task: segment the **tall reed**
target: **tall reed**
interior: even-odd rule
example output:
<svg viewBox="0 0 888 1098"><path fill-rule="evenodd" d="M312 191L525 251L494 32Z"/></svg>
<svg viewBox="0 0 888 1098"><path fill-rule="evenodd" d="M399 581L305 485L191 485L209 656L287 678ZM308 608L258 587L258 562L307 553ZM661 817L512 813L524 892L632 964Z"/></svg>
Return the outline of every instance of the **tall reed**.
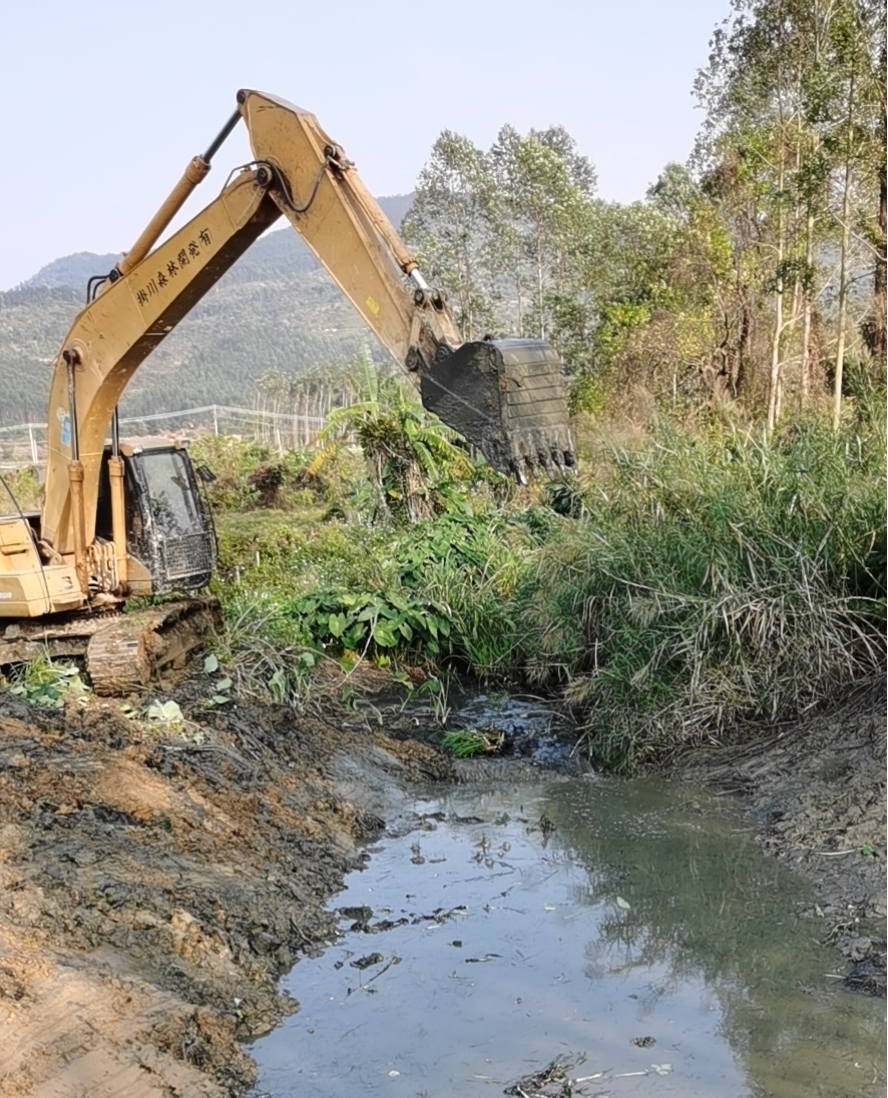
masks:
<svg viewBox="0 0 888 1098"><path fill-rule="evenodd" d="M525 672L536 685L556 686L579 708L590 753L608 765L623 770L643 756L793 718L831 696L837 686L884 667L885 553L884 430L844 437L806 423L779 440L737 432L701 438L663 427L652 445L612 453L609 475L586 491L584 514L538 552L536 566L519 591L519 622L525 633Z"/></svg>

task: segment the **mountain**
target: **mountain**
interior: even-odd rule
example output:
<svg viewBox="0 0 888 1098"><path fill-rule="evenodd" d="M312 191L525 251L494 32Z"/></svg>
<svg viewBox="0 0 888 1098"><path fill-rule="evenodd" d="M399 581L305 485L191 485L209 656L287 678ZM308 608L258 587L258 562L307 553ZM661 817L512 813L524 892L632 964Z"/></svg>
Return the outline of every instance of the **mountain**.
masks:
<svg viewBox="0 0 888 1098"><path fill-rule="evenodd" d="M251 406L255 382L270 368L294 376L315 365L351 358L366 339L372 347L376 343L360 318L297 234L290 227L266 233L226 274L154 352L133 378L120 405L123 415L144 415L211 403ZM70 324L84 304L87 278L109 270L120 256L81 252L52 261L16 289L0 293L0 426L45 420L50 370ZM399 226L412 202L412 194L379 198L380 205L394 225Z"/></svg>
<svg viewBox="0 0 888 1098"><path fill-rule="evenodd" d="M22 283L19 289L29 289L41 287L85 287L89 278L97 274L106 273L122 256L118 253L107 253L101 256L90 252L80 252L54 260L43 267L29 279Z"/></svg>

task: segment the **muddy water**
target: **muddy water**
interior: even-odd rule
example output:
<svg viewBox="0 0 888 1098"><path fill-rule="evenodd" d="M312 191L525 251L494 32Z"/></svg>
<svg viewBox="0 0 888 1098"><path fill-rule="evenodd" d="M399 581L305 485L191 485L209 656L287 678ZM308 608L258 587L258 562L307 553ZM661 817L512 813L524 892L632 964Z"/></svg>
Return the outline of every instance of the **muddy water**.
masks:
<svg viewBox="0 0 888 1098"><path fill-rule="evenodd" d="M366 868L350 876L337 908L366 908L341 919L342 936L320 957L299 962L286 983L302 1007L285 1025L251 1049L260 1066L260 1093L279 1098L373 1094L451 1098L495 1095L560 1057L580 1065L570 1068L574 1095L667 1095L718 1098L880 1095L885 1092L885 1005L839 989L834 954L812 941L820 927L797 914L812 901L805 886L780 864L759 854L745 820L725 801L696 790L591 777L516 785L462 786L414 804L416 815L371 849Z"/></svg>

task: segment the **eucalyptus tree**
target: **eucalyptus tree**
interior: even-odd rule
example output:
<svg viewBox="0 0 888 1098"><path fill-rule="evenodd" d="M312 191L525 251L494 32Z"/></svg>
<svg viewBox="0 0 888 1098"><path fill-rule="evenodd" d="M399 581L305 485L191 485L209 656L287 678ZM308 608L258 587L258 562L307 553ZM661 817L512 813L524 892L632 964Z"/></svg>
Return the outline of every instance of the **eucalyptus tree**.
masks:
<svg viewBox="0 0 888 1098"><path fill-rule="evenodd" d="M402 225L402 233L416 248L424 266L436 283L447 292L455 322L466 340L480 338L492 326L495 289L490 279L488 219L486 212L490 203L491 180L487 156L467 138L445 129L434 142L429 161L419 174L414 202Z"/></svg>
<svg viewBox="0 0 888 1098"><path fill-rule="evenodd" d="M741 198L741 205L751 206L754 229L752 240L759 293L769 293L772 307L767 376L767 425L773 429L780 412L784 375L785 334L799 319L795 308L786 308L786 290L792 288L792 305L797 307L805 278L799 259L800 221L794 188L795 174L801 170L805 149L802 87L811 30L810 14L820 0L733 0L734 16L715 32L708 68L699 74L695 88L708 113L698 151L722 184L722 197Z"/></svg>
<svg viewBox="0 0 888 1098"><path fill-rule="evenodd" d="M489 332L535 336L553 339L569 360L578 341L568 337L568 330L585 332L589 315L579 259L588 230L596 183L595 169L563 126L556 125L522 134L505 124L488 151L479 150L467 137L445 130L439 136L418 179L414 204L401 228L433 276L449 293L453 314L465 338L476 338Z"/></svg>
<svg viewBox="0 0 888 1098"><path fill-rule="evenodd" d="M870 307L870 348L878 357L884 354L885 332L885 143L885 5L867 0L836 0L829 36L829 58L833 90L828 102L825 142L830 154L835 179L833 213L837 225L840 251L837 300L837 335L834 361L833 426L838 428L841 412L850 296L856 279L855 256L869 267L875 259L874 298Z"/></svg>
<svg viewBox="0 0 888 1098"><path fill-rule="evenodd" d="M487 210L493 245L511 279L511 294L515 309L515 322L520 333L546 338L552 332L555 303L580 288L576 259L584 235L596 184L596 173L590 161L577 152L575 142L563 127L555 126L521 135L513 126L503 125L489 153L493 185Z"/></svg>
<svg viewBox="0 0 888 1098"><path fill-rule="evenodd" d="M770 296L766 423L773 428L780 415L786 366L797 361L799 400L804 406L809 392L818 312L829 311L832 324L833 419L839 422L851 292L866 256L865 239L880 236L871 216L863 227L857 208L878 209L869 195L884 159L884 146L874 117L880 84L884 89L884 65L876 62L884 34L884 6L869 0L733 0L733 14L714 34L709 66L698 75L695 89L708 114L696 153L710 188L736 226L759 309ZM885 308L874 305L870 321L874 345L879 346ZM881 269L876 256L876 298Z"/></svg>
<svg viewBox="0 0 888 1098"><path fill-rule="evenodd" d="M886 334L886 290L888 286L888 258L886 252L886 215L888 204L888 180L886 174L885 140L886 136L886 68L886 55L885 36L881 33L882 43L879 49L874 74L869 86L875 94L876 106L870 117L872 136L870 147L872 154L870 169L875 179L877 194L875 216L865 221L863 232L873 252L873 278L871 307L863 323L862 332L867 347L884 380L888 342Z"/></svg>

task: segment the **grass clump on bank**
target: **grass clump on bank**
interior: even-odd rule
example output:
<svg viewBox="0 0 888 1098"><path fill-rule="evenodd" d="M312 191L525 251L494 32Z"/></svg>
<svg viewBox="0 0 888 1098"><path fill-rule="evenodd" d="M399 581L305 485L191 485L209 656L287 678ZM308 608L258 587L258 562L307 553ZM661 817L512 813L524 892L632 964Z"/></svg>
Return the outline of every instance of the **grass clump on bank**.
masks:
<svg viewBox="0 0 888 1098"><path fill-rule="evenodd" d="M541 549L518 597L525 634L525 670L534 685L556 686L580 711L591 755L614 769L629 769L640 757L789 720L830 697L836 688L884 664L885 557L884 430L874 428L867 437L836 435L812 422L774 441L736 433L705 438L663 428L652 444L612 453L609 474L585 493L584 514Z"/></svg>
<svg viewBox="0 0 888 1098"><path fill-rule="evenodd" d="M502 746L503 735L470 728L452 730L444 735L440 745L455 758L468 758L497 753Z"/></svg>

